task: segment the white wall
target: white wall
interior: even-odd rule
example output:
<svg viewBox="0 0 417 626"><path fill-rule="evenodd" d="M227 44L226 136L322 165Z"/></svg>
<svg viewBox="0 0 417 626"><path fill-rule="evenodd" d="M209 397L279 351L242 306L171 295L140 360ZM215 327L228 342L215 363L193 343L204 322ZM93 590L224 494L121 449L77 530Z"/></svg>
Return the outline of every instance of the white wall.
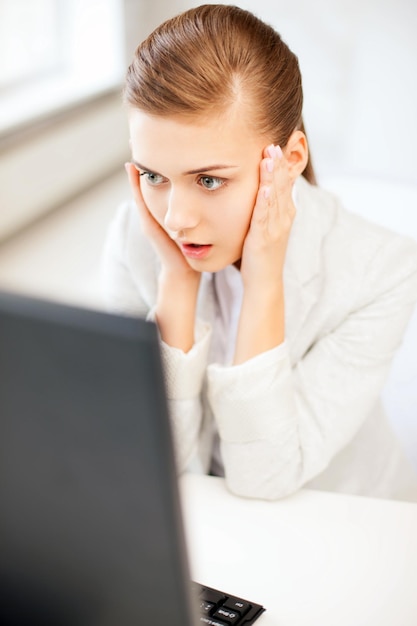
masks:
<svg viewBox="0 0 417 626"><path fill-rule="evenodd" d="M12 135L0 145L0 243L67 201L114 172L116 168L121 168L129 154L126 116L121 104L120 91L115 90L77 108L33 128L29 127L16 139Z"/></svg>
<svg viewBox="0 0 417 626"><path fill-rule="evenodd" d="M242 0L233 3L250 10L275 27L299 57L304 82L305 100L305 118L316 168L319 174L356 174L378 176L386 179L417 183L417 160L414 152L417 141L417 124L415 120L417 109L417 2L412 0L293 0ZM129 31L129 55L135 44L162 20L182 10L202 3L182 0L125 0L128 16L136 16L133 20L128 17Z"/></svg>
<svg viewBox="0 0 417 626"><path fill-rule="evenodd" d="M415 116L417 109L417 72L414 66L417 59L417 0L271 0L242 0L236 4L253 11L276 28L299 57L304 81L305 101L305 118L313 160L319 179L327 181L329 176L356 175L417 184L417 161L415 154L417 131ZM74 148L74 138L86 115L72 116L77 129L73 132L66 121L50 127L47 131L4 146L4 140L0 145L0 203L3 208L0 220L0 240L67 199L75 193L105 175L128 155L127 128L119 97L115 93L112 106L98 103L96 112L90 109L93 120L85 126L89 129L97 126L104 105L113 119L104 125L102 135L106 145L100 147L96 136L82 139L84 150ZM185 0L117 0L124 6L126 39L126 65L137 44L162 20L199 3ZM406 217L417 231L417 207L412 206ZM48 142L51 136L57 140L45 153L45 158L38 158L40 147ZM68 126L69 146L61 149L58 139ZM70 160L63 168L63 154ZM25 172L25 181L22 185L22 164ZM110 131L111 141L105 138Z"/></svg>

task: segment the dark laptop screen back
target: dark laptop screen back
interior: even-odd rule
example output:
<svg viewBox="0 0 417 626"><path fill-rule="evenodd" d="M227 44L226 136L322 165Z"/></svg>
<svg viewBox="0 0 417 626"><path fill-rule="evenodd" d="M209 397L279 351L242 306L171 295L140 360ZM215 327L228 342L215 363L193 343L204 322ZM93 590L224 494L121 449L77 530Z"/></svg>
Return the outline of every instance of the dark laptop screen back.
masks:
<svg viewBox="0 0 417 626"><path fill-rule="evenodd" d="M0 293L0 602L3 624L41 624L105 626L155 625L188 626L192 623L188 578L175 468L155 324L141 320L86 310Z"/></svg>

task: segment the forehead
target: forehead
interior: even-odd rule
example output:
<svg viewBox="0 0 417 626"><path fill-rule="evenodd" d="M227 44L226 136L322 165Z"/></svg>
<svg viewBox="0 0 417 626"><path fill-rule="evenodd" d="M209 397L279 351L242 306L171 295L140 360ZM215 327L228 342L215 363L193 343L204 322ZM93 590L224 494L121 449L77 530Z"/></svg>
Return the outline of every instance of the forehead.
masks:
<svg viewBox="0 0 417 626"><path fill-rule="evenodd" d="M128 117L133 159L159 171L163 171L158 163L171 165L174 158L183 169L192 169L197 163L216 162L240 161L256 150L257 158L265 145L265 139L253 130L247 122L247 116L236 106L224 112L195 118L155 116L134 108L130 109Z"/></svg>

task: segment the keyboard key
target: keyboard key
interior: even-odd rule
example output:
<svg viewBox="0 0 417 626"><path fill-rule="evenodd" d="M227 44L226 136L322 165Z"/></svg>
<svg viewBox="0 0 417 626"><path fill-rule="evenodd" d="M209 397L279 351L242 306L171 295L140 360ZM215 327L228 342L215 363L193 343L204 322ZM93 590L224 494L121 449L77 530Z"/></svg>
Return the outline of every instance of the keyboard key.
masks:
<svg viewBox="0 0 417 626"><path fill-rule="evenodd" d="M210 613L212 610L216 605L212 603L208 602L207 602L203 600L200 604L200 611L203 613Z"/></svg>
<svg viewBox="0 0 417 626"><path fill-rule="evenodd" d="M242 615L244 615L251 607L250 603L235 597L228 597L224 604L227 608L232 609L237 611Z"/></svg>
<svg viewBox="0 0 417 626"><path fill-rule="evenodd" d="M232 625L237 623L241 616L239 612L228 608L224 606L220 606L214 614L214 617L222 620L228 624Z"/></svg>
<svg viewBox="0 0 417 626"><path fill-rule="evenodd" d="M209 626L229 626L225 622L217 620L216 618L210 617L201 616L200 618L200 622L201 622L208 625Z"/></svg>
<svg viewBox="0 0 417 626"><path fill-rule="evenodd" d="M216 590L215 590L207 588L202 591L201 598L202 599L208 602L210 602L216 605L223 603L226 599L226 595Z"/></svg>
<svg viewBox="0 0 417 626"><path fill-rule="evenodd" d="M211 587L206 587L193 581L192 590L200 607L200 624L204 624L207 626L251 626L256 622L258 618L265 610L261 605L246 600L237 596L232 596Z"/></svg>

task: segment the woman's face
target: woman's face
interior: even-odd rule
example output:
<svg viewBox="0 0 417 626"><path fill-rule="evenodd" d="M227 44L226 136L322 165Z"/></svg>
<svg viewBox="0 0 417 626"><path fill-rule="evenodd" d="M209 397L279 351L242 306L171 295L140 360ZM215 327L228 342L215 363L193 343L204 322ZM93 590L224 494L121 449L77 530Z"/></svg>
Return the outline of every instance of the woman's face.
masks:
<svg viewBox="0 0 417 626"><path fill-rule="evenodd" d="M259 184L259 166L267 141L250 129L239 103L225 114L199 121L151 116L137 109L130 110L129 123L132 153L132 160L140 173L140 185L144 201L152 215L178 245L191 267L199 271L217 271L240 260L245 237L248 230Z"/></svg>

